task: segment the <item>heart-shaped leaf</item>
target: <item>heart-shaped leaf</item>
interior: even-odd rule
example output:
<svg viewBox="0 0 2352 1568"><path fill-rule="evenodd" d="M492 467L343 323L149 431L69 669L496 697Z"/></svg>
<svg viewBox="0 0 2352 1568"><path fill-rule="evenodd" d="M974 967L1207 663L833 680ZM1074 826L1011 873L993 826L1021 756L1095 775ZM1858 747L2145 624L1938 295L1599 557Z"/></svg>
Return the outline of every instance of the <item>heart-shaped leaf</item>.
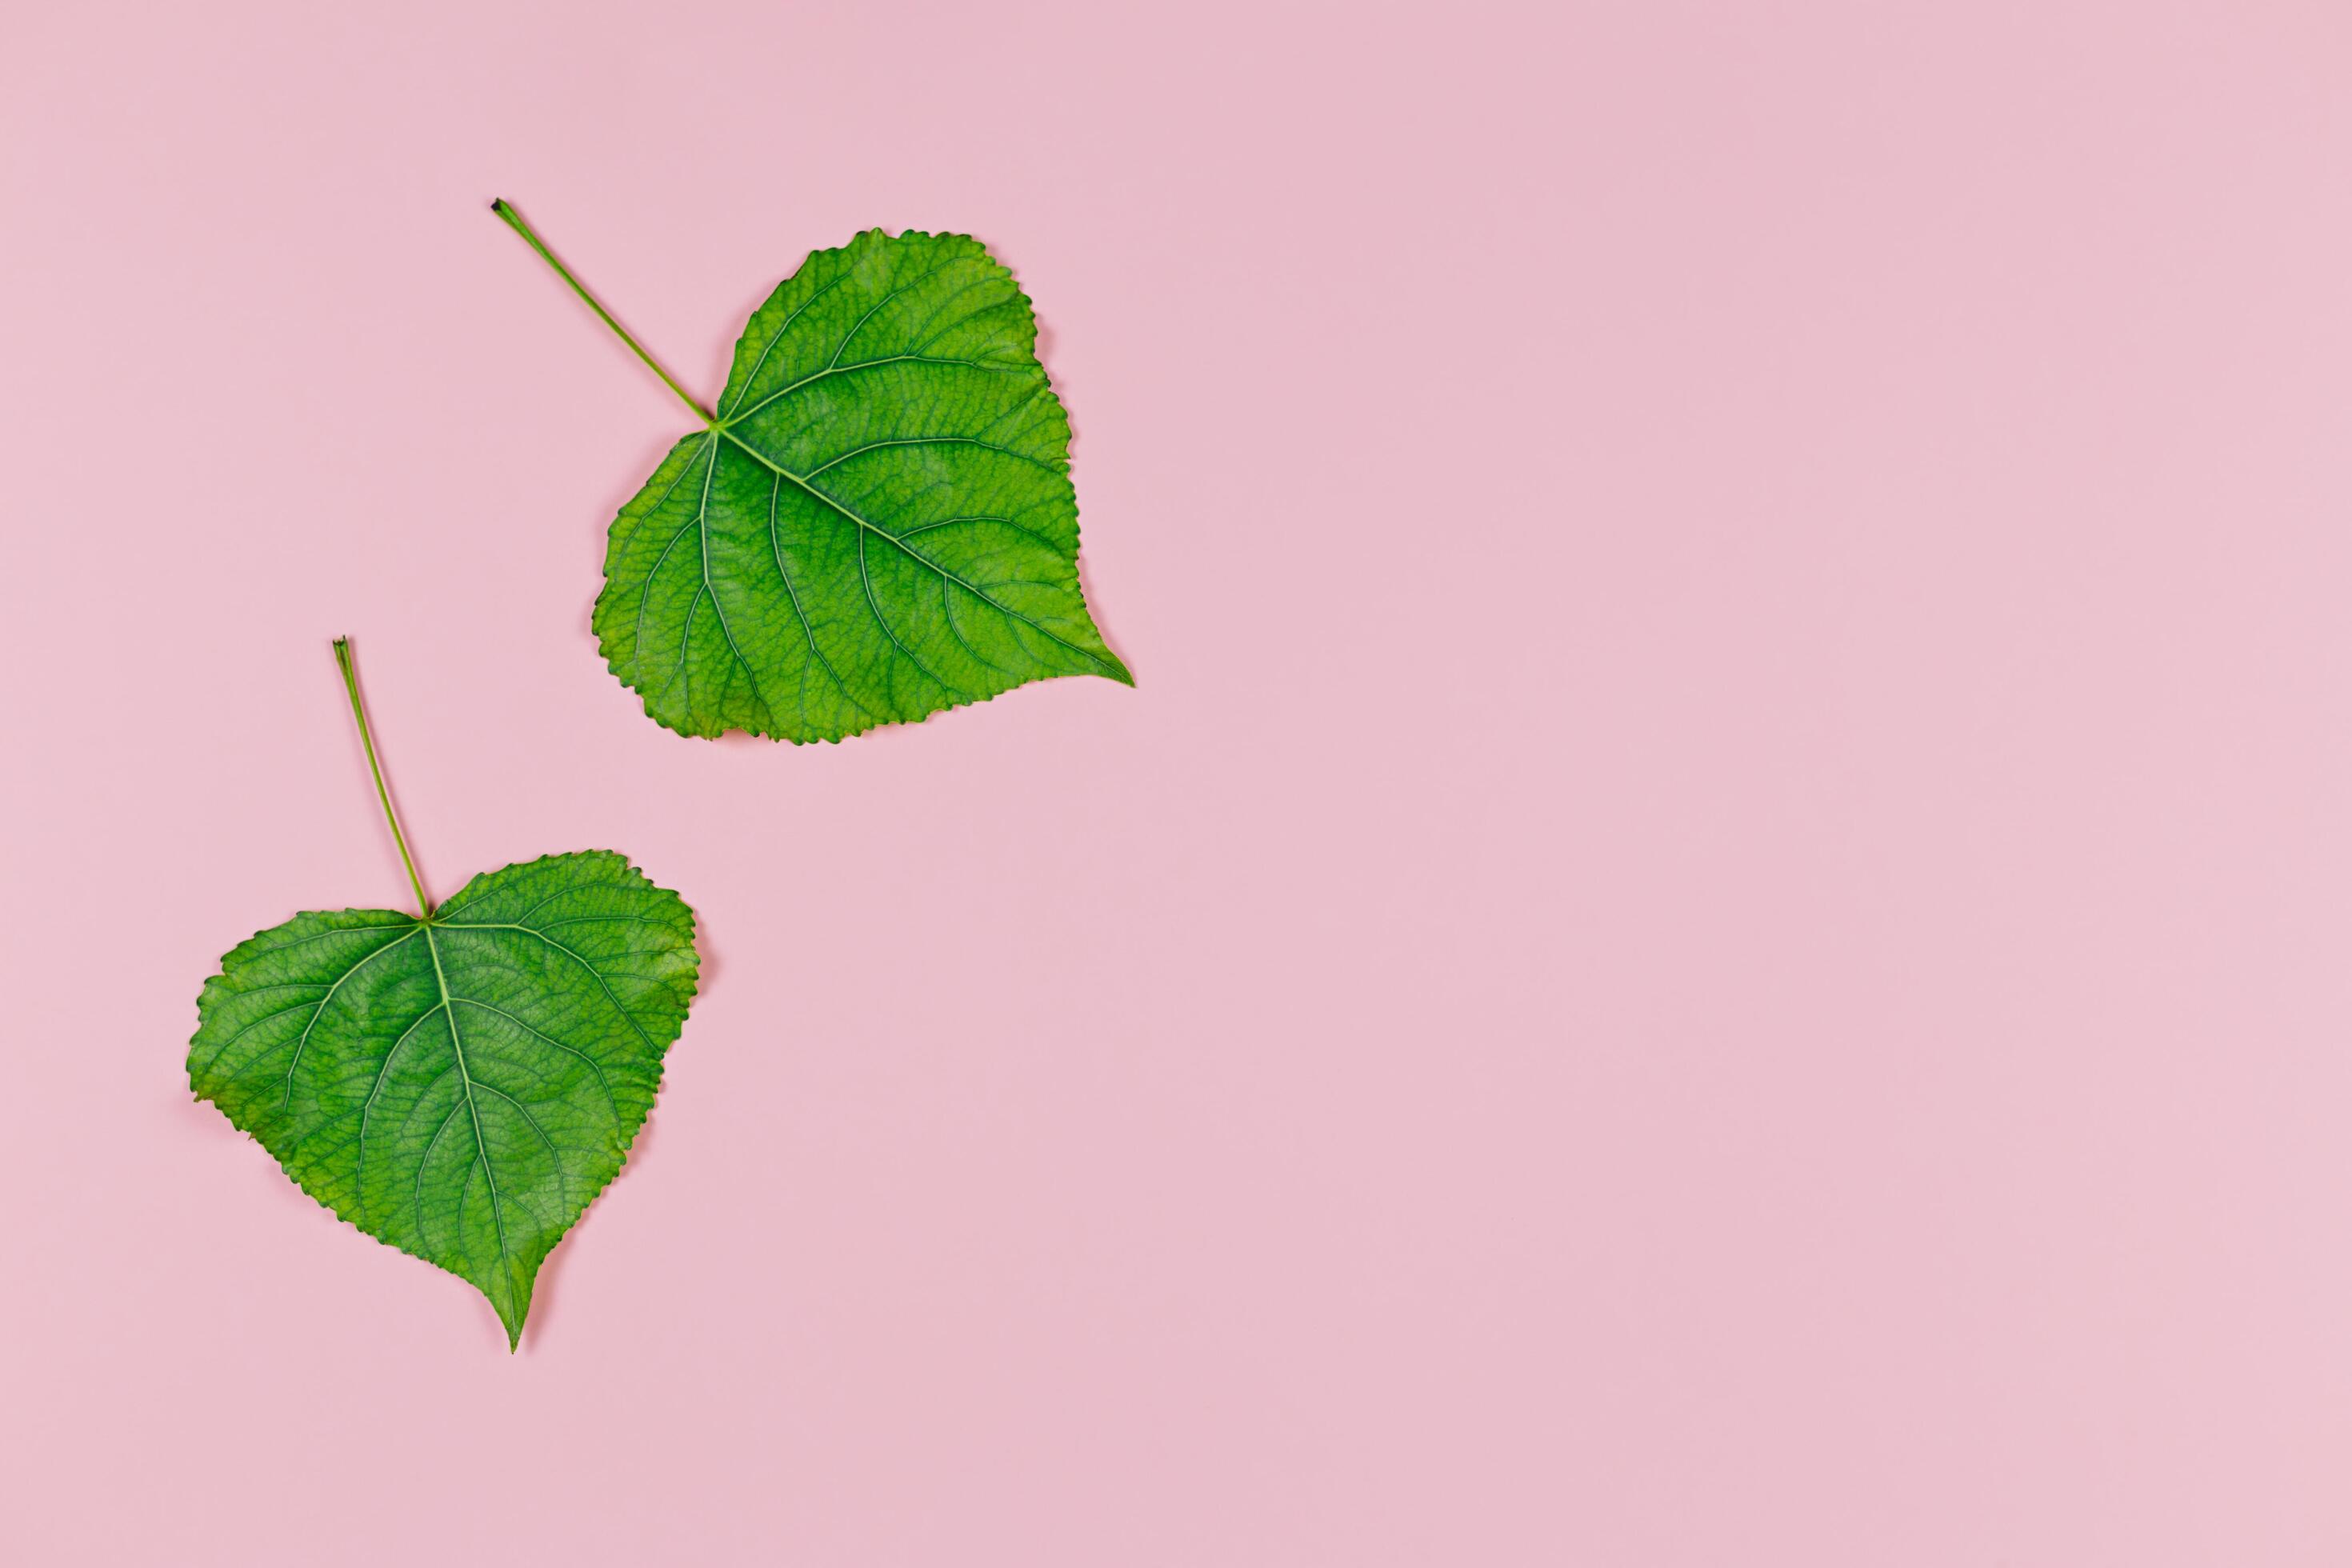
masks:
<svg viewBox="0 0 2352 1568"><path fill-rule="evenodd" d="M478 876L436 910L417 888L422 917L381 909L303 913L235 947L203 990L187 1065L193 1089L259 1142L307 1193L367 1234L467 1279L486 1295L518 1345L541 1261L618 1171L655 1099L667 1047L678 1036L698 983L694 914L683 901L608 850L552 856ZM368 732L345 643L335 646L364 738Z"/></svg>
<svg viewBox="0 0 2352 1568"><path fill-rule="evenodd" d="M1027 298L981 243L966 236L868 231L841 248L814 252L749 319L716 413L706 412L615 323L505 202L493 205L702 419L703 428L680 439L613 524L593 625L607 662L660 722L685 734L715 735L735 729L796 741L832 740L980 700L1049 676L1095 674L1132 684L1089 617L1077 576L1077 507L1067 472L1069 422L1034 353L1035 327Z"/></svg>

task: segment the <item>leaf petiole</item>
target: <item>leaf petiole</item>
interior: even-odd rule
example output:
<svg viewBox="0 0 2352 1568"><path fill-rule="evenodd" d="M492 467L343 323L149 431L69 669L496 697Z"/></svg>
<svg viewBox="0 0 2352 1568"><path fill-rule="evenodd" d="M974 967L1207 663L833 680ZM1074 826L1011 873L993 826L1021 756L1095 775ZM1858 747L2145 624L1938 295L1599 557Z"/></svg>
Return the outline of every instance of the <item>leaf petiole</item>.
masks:
<svg viewBox="0 0 2352 1568"><path fill-rule="evenodd" d="M501 198L493 200L492 210L521 236L624 342L709 426L715 423L714 416L703 407L618 321L548 247L511 205Z"/></svg>
<svg viewBox="0 0 2352 1568"><path fill-rule="evenodd" d="M338 637L332 645L336 661L344 681L351 705L383 807L420 908L420 918L430 921L435 907L426 896L388 792L373 740L355 671L349 637Z"/></svg>

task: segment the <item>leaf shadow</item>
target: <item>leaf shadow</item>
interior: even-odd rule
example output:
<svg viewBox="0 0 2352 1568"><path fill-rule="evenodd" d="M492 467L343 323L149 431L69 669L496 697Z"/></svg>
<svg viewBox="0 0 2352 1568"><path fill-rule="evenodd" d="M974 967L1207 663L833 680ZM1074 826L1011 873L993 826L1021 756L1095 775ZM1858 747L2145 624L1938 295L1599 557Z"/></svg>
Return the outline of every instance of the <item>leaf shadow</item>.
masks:
<svg viewBox="0 0 2352 1568"><path fill-rule="evenodd" d="M1079 479L1078 460L1082 438L1082 422L1073 404L1066 377L1056 373L1052 363L1055 342L1055 329L1041 316L1034 315L1035 331L1034 352L1063 409L1070 432L1070 469L1074 489ZM1111 629L1101 608L1102 602L1095 587L1083 542L1084 507L1080 501L1081 543L1076 561L1080 595L1102 640L1133 676L1135 664Z"/></svg>
<svg viewBox="0 0 2352 1568"><path fill-rule="evenodd" d="M1101 600L1095 589L1086 552L1082 547L1077 556L1076 568L1081 597L1103 643L1128 670L1131 679L1139 685L1135 662L1115 633L1101 607Z"/></svg>

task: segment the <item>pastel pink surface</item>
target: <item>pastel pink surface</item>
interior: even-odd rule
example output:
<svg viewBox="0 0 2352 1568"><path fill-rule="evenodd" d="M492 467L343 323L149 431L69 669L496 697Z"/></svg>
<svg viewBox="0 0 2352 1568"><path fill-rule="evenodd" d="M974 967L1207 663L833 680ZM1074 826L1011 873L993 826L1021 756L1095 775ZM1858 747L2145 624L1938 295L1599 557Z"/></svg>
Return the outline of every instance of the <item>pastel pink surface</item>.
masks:
<svg viewBox="0 0 2352 1568"><path fill-rule="evenodd" d="M2334 3L1684 5L303 5L19 8L0 54L0 432L5 432L5 1125L0 1135L0 1558L28 1563L1643 1564L2279 1566L2352 1562L2352 226L2344 199L2352 16ZM808 251L877 224L979 234L1033 293L1073 419L1090 592L1140 686L1069 679L834 748L678 740L605 674L586 627L608 519L681 428L675 405L485 208L510 196L692 387L714 395L744 313ZM629 1168L555 1257L520 1357L467 1287L334 1224L183 1083L196 989L227 946L295 911L403 899L326 647L351 633L430 885L555 849L619 847L701 912L708 981Z"/></svg>

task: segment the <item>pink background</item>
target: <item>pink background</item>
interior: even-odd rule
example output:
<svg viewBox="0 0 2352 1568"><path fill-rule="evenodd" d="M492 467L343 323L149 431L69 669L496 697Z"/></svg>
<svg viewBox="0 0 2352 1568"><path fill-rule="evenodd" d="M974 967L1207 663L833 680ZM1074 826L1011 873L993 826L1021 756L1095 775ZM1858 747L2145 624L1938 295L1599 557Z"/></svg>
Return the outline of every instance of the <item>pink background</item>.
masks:
<svg viewBox="0 0 2352 1568"><path fill-rule="evenodd" d="M807 5L18 6L0 48L0 429L5 441L5 1136L0 1136L0 1557L28 1563L760 1563L863 1565L2338 1565L2352 1561L2352 12L2312 4ZM804 253L870 225L967 228L997 247L1041 304L1051 370L1072 405L1090 587L1139 689L1069 679L838 747L688 743L654 727L601 667L586 630L607 520L682 426L673 403L485 208L511 196L696 391L715 394L743 314ZM354 635L430 886L550 850L620 847L701 910L709 973L639 1155L558 1257L519 1358L467 1287L336 1226L182 1082L197 985L232 942L297 910L403 898L327 650Z"/></svg>

